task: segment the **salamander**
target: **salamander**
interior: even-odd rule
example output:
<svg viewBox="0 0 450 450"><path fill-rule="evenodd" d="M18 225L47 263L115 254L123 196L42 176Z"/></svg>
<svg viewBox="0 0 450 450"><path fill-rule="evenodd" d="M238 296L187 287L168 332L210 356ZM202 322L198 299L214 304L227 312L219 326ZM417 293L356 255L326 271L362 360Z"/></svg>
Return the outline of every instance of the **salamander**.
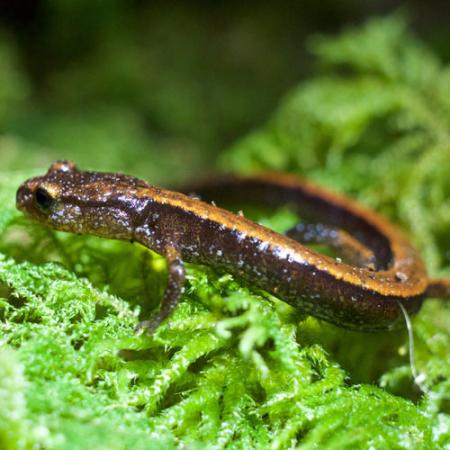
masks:
<svg viewBox="0 0 450 450"><path fill-rule="evenodd" d="M418 312L427 294L450 299L450 282L445 279L434 281L429 278L422 260L403 232L379 215L350 199L324 189L310 182L288 174L270 173L252 176L229 176L219 177L189 189L200 197L153 186L144 181L125 174L81 171L71 161L58 161L53 163L46 174L26 180L17 190L17 207L30 217L54 229L115 239L135 241L164 256L168 265L168 281L158 315L138 324L138 330L146 330L150 335L178 304L184 291L185 277L184 262L206 264L264 290L308 314L343 327L363 331L376 331L394 328L402 317L399 302L409 314ZM217 206L212 200L218 204L235 200L275 207L289 205L305 220L282 235L243 216ZM304 244L321 243L334 248L343 255L342 259L321 254Z"/></svg>

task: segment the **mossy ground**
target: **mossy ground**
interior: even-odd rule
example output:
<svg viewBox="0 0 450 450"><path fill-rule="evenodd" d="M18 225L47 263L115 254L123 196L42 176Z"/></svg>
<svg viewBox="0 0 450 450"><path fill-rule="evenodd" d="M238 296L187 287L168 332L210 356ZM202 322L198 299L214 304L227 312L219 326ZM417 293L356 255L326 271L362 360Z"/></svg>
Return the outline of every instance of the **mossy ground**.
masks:
<svg viewBox="0 0 450 450"><path fill-rule="evenodd" d="M0 137L0 151L4 169L0 178L0 311L1 323L0 374L0 449L170 449L185 444L190 448L409 449L450 448L450 360L450 309L443 302L429 300L414 321L417 366L426 394L413 385L407 354L406 331L366 334L346 331L306 316L274 298L211 268L188 265L187 289L182 303L152 338L132 333L140 315L146 317L157 308L166 278L164 259L139 245L53 232L27 220L15 209L14 200L17 185L37 170L22 167L39 165L41 173L51 158L70 157L91 168L128 171L152 180L177 169L172 156L178 154L179 142L149 140L138 115L114 108L58 114L31 110L27 104L29 85L17 67L12 48L5 43L0 97L8 108L0 109L4 132ZM266 169L287 170L305 175L328 186L347 193L387 215L407 229L423 255L432 274L450 274L450 71L419 41L412 37L398 16L374 21L336 37L311 39L310 45L322 73L290 91L266 125L231 147L221 158L222 168L245 172ZM257 219L281 232L296 218L283 210ZM74 84L86 82L83 73L61 74Z"/></svg>

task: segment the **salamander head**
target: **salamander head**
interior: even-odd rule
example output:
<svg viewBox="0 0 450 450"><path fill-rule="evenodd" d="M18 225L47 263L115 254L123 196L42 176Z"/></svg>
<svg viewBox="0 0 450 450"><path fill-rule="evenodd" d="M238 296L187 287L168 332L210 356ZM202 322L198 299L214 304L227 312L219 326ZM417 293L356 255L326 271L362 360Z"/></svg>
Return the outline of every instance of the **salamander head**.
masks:
<svg viewBox="0 0 450 450"><path fill-rule="evenodd" d="M51 165L46 175L32 178L24 182L17 191L16 200L17 208L35 220L59 230L128 239L132 227L130 211L133 211L133 202L137 202L139 197L139 191L150 186L135 178L119 174L79 171L72 161L57 161Z"/></svg>

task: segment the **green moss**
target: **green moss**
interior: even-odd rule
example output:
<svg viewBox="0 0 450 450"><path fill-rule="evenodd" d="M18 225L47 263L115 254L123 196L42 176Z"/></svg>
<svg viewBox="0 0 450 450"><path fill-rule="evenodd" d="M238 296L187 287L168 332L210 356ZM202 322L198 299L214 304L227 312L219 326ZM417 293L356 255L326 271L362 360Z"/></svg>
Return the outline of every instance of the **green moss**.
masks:
<svg viewBox="0 0 450 450"><path fill-rule="evenodd" d="M445 396L450 395L449 310L444 304L430 301L414 320L418 369L428 392L423 394L414 389L408 365L406 332L367 335L343 330L307 317L277 299L210 268L188 264L187 289L182 303L152 338L134 335L133 329L139 319L155 312L164 287L166 272L164 260L139 245L53 232L30 222L14 209L14 192L20 182L35 172L8 170L0 176L0 315L1 319L0 380L0 444L4 449L39 448L56 449L175 448L182 443L193 448L308 448L340 449L351 448L436 449L450 446L450 420ZM288 95L267 125L231 148L222 159L227 168L243 171L271 168L304 173L322 183L347 192L404 224L419 245L433 273L449 273L450 220L449 195L449 82L448 69L411 36L400 19L392 16L332 38L316 38L310 43L326 73L298 86ZM35 132L24 118L11 125L10 133L46 137L37 141L53 147L65 144L88 165L109 164L139 173L138 164L123 153L128 142L135 148L150 146L135 115L126 115L122 123L113 109L104 115L93 113L94 121L38 119ZM12 169L27 155L40 160L42 148L12 134L0 138L1 155ZM287 211L280 211L259 219L281 232L295 219ZM110 148L110 161L69 138L84 134L90 136L92 149ZM54 148L41 162L58 153Z"/></svg>

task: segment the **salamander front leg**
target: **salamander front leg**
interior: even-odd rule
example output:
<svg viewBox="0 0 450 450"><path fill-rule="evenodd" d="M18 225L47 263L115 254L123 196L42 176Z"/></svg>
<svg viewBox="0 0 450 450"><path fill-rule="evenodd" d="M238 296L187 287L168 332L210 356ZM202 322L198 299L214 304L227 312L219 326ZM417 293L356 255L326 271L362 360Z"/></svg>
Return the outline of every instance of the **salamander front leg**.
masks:
<svg viewBox="0 0 450 450"><path fill-rule="evenodd" d="M163 320L169 316L173 309L177 306L184 291L185 275L185 271L182 259L179 251L175 247L171 246L166 249L165 254L168 266L168 280L167 285L161 305L159 313L151 319L140 322L135 329L135 332L138 333L145 330L148 335L152 335L153 333Z"/></svg>

